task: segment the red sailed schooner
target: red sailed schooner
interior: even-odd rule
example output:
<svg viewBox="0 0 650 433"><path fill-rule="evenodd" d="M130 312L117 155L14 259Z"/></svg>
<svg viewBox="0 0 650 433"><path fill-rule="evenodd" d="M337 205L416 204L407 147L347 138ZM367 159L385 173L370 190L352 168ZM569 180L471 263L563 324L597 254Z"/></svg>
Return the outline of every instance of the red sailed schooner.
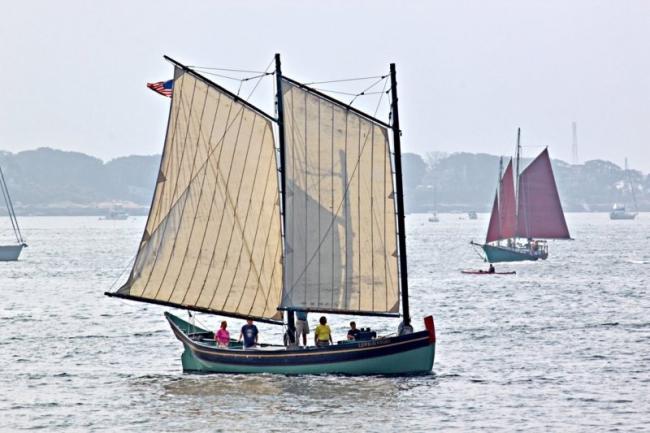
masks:
<svg viewBox="0 0 650 433"><path fill-rule="evenodd" d="M566 223L552 169L548 149L544 149L523 171L519 172L520 130L518 130L517 144L516 173L513 175L513 160L509 161L504 172L500 168L498 189L495 196L485 244L470 243L481 246L485 253L487 261L491 263L546 259L548 255L547 239L571 239Z"/></svg>

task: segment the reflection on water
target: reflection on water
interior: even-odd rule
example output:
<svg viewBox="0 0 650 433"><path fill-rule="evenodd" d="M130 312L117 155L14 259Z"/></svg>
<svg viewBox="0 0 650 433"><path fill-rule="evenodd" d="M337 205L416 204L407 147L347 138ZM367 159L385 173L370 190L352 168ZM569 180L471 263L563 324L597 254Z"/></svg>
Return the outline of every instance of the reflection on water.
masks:
<svg viewBox="0 0 650 433"><path fill-rule="evenodd" d="M0 287L4 296L0 306L0 420L0 432L25 428L64 431L131 431L241 432L371 431L376 432L450 430L533 430L537 431L644 430L650 421L647 387L650 383L649 322L650 253L646 244L650 215L641 214L635 222L611 222L605 214L568 214L568 222L576 241L550 243L550 259L544 262L500 265L496 268L517 270L517 275L495 278L460 274L459 269L484 266L466 242L484 236L487 214L472 222L442 213L440 223L428 224L426 215L407 216L412 310L417 324L425 314L434 313L439 338L433 374L411 377L306 376L302 377L182 374L180 363L181 345L172 335L162 314L166 309L102 296L136 249L145 218L104 222L91 218L24 218L24 230L32 242L18 263L0 263ZM388 333L396 330L396 320L357 316L357 323ZM263 341L280 342L282 328L259 323ZM344 336L349 318L327 315L336 339ZM200 316L211 330L220 319ZM235 331L243 323L230 318L229 327Z"/></svg>

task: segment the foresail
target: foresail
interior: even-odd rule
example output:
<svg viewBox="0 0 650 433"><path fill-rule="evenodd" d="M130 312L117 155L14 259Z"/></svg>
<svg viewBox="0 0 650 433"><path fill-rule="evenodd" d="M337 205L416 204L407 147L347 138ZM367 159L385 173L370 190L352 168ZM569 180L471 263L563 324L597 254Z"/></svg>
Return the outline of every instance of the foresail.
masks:
<svg viewBox="0 0 650 433"><path fill-rule="evenodd" d="M499 202L498 195L499 194L495 193L492 209L490 217L488 229L486 237L486 243L497 241L502 239L501 234L500 225Z"/></svg>
<svg viewBox="0 0 650 433"><path fill-rule="evenodd" d="M525 238L558 239L568 239L570 236L563 212L552 169L548 152L546 148L521 174L519 178L517 224L517 236Z"/></svg>
<svg viewBox="0 0 650 433"><path fill-rule="evenodd" d="M380 124L289 80L283 79L282 90L284 107L286 200L285 218L286 230L285 280L281 306L288 309L303 309L311 311L354 312L370 314L399 314L396 224L392 173L387 128Z"/></svg>
<svg viewBox="0 0 650 433"><path fill-rule="evenodd" d="M512 166L512 161L511 159L507 166L500 183L499 201L500 211L500 233L501 239L507 239L515 236L516 226L516 204L513 173Z"/></svg>
<svg viewBox="0 0 650 433"><path fill-rule="evenodd" d="M161 167L147 224L129 280L116 294L128 297L204 311L265 319L281 319L281 313L277 309L280 302L282 279L282 249L275 151L271 121L231 94L188 70L176 67L171 107Z"/></svg>
<svg viewBox="0 0 650 433"><path fill-rule="evenodd" d="M512 167L512 161L510 161L507 166L499 182L498 192L495 196L486 238L486 243L497 241L514 237L515 232L516 216L515 212L516 208Z"/></svg>

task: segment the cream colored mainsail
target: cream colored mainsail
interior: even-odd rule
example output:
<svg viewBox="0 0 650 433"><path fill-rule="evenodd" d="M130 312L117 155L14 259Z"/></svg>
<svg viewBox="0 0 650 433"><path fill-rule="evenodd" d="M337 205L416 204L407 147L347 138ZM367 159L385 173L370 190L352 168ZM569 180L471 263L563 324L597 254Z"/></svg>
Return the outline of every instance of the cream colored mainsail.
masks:
<svg viewBox="0 0 650 433"><path fill-rule="evenodd" d="M176 67L175 72L172 101L164 150L153 202L143 238L128 282L118 290L118 295L224 314L270 319L281 319L281 314L277 309L280 302L282 279L282 247L274 139L270 120L228 92L188 70Z"/></svg>
<svg viewBox="0 0 650 433"><path fill-rule="evenodd" d="M282 86L284 109L286 197L285 223L286 227L285 285L281 304L282 308L318 311L373 313L399 313L396 225L392 175L387 128L378 123L287 79L283 79Z"/></svg>

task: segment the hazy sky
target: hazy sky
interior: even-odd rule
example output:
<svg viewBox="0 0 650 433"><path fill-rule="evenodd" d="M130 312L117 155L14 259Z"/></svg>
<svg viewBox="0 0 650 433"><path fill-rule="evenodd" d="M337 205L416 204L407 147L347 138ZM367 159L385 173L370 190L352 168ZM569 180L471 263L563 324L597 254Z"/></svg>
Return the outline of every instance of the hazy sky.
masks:
<svg viewBox="0 0 650 433"><path fill-rule="evenodd" d="M517 126L521 126L528 157L547 144L553 157L571 161L571 121L578 121L579 160L602 158L620 163L628 156L632 167L650 173L650 1L545 0L541 1L289 1L48 1L10 0L3 2L0 30L0 77L3 87L0 109L0 149L14 152L43 146L80 151L106 159L129 154L160 153L167 120L168 100L149 91L144 83L170 78L172 69L162 58L163 53L191 65L264 69L276 51L282 53L284 73L296 79L310 81L383 74L391 61L397 63L404 150L421 153L462 151L512 154ZM262 85L254 95L271 111L272 90ZM372 110L376 101L360 101L359 107ZM237 84L221 81L232 89Z"/></svg>

